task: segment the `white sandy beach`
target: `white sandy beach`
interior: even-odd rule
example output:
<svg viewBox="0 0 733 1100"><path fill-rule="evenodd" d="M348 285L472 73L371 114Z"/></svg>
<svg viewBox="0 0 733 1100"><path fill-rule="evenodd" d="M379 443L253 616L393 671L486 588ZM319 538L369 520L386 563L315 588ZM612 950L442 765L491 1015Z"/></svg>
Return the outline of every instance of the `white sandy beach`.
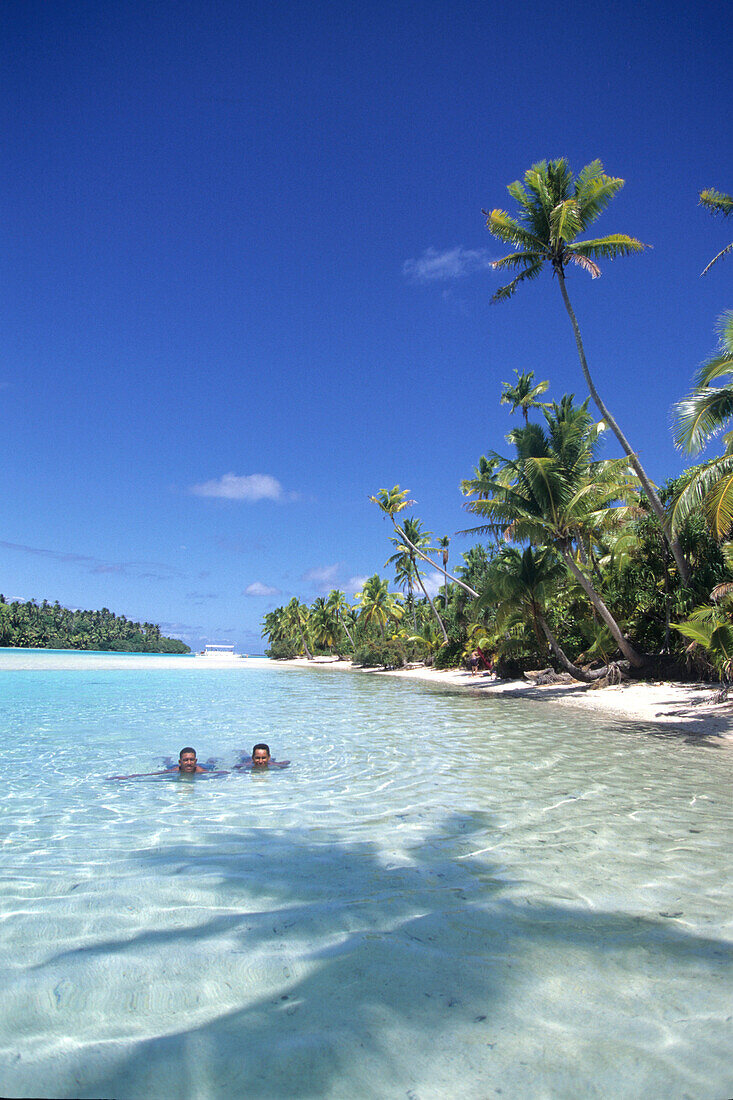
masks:
<svg viewBox="0 0 733 1100"><path fill-rule="evenodd" d="M422 680L436 685L468 690L489 696L510 695L541 701L549 701L603 711L632 721L657 725L691 736L715 738L733 745L733 700L722 704L714 702L719 689L708 684L646 681L599 688L577 683L537 686L525 680L507 681L495 680L487 675L473 676L464 669L438 670L422 666L397 670L355 670L351 662L325 658L308 659L299 658L289 661L277 661L278 665L305 667L327 671L364 671L368 674Z"/></svg>

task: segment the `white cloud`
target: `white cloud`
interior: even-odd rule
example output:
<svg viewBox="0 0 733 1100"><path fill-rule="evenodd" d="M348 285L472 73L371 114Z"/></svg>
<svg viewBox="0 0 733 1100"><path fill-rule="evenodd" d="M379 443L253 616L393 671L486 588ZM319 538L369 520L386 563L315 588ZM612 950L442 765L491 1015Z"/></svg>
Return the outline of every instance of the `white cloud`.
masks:
<svg viewBox="0 0 733 1100"><path fill-rule="evenodd" d="M301 580L313 583L316 588L321 591L328 591L338 585L338 578L341 572L342 565L339 562L333 565L313 568L302 575Z"/></svg>
<svg viewBox="0 0 733 1100"><path fill-rule="evenodd" d="M295 499L295 494L286 494L281 484L275 477L265 474L237 475L229 472L218 479L210 480L192 487L190 491L195 495L242 501L253 503L263 500L271 500L281 502Z"/></svg>
<svg viewBox="0 0 733 1100"><path fill-rule="evenodd" d="M481 270L489 269L492 261L489 253L486 249L469 250L457 245L456 247L439 251L431 247L427 248L419 258L405 261L402 272L405 276L418 282L442 281L460 278Z"/></svg>
<svg viewBox="0 0 733 1100"><path fill-rule="evenodd" d="M428 570L423 578L423 583L431 598L435 598L439 590L444 585L444 580L443 576L432 570ZM418 586L415 591L415 596L420 597L421 593Z"/></svg>
<svg viewBox="0 0 733 1100"><path fill-rule="evenodd" d="M357 576L351 577L345 585L346 593L352 596L357 592L361 591L364 585L369 578L366 574L363 576Z"/></svg>
<svg viewBox="0 0 733 1100"><path fill-rule="evenodd" d="M249 597L264 597L277 596L281 594L281 590L277 587L269 586L261 582L257 581L247 586L243 594Z"/></svg>

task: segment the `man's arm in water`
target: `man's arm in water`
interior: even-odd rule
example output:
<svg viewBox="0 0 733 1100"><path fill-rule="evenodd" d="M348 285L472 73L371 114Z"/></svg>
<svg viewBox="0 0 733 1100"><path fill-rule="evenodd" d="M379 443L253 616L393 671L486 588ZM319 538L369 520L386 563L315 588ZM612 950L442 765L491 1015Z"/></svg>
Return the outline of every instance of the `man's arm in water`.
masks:
<svg viewBox="0 0 733 1100"><path fill-rule="evenodd" d="M184 775L185 773L180 771L178 765L159 771L148 773L134 773L127 775L118 775L105 777L108 780L117 780L178 774ZM212 771L197 764L194 774L221 775L228 774L226 770L220 770Z"/></svg>
<svg viewBox="0 0 733 1100"><path fill-rule="evenodd" d="M167 769L150 773L134 773L127 775L115 775L106 777L107 780L116 780L136 778L171 774L171 772L179 770L177 767L173 769Z"/></svg>

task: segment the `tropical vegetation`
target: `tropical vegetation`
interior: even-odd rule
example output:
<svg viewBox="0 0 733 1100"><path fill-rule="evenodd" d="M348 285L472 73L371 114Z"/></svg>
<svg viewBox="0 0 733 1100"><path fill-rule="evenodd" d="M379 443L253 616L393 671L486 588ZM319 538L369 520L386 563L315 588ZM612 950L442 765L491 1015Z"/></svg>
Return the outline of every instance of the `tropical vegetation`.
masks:
<svg viewBox="0 0 733 1100"><path fill-rule="evenodd" d="M516 382L505 383L497 399L522 421L505 436L509 446L483 453L459 487L475 526L458 533L479 539L449 571L449 535L436 539L410 511L416 504L399 485L381 489L370 498L390 524L391 566L396 591L377 573L368 579L352 605L340 591L318 600L295 620L288 606L269 612L263 625L272 657L330 653L367 665L401 665L415 660L445 667L463 662L475 649L493 659L501 675L516 675L532 667L548 668L585 682L617 680L622 675L733 678L733 311L719 319L719 350L695 374L692 393L673 408L674 438L679 449L696 456L720 433L724 452L696 464L663 486L654 485L597 388L590 371L579 326L565 283L571 265L597 279L601 261L643 252L645 244L621 232L593 238L586 234L625 182L607 175L597 159L574 176L565 159L537 162L508 191L517 208L515 217L500 209L484 211L490 232L513 249L492 265L513 275L493 296L501 302L548 267L555 278L571 325L587 395L545 399L550 381L535 382L534 371L515 370ZM733 208L731 196L703 190L700 203L727 218ZM604 457L604 445L611 433L620 444L622 458ZM723 247L705 271L733 247ZM593 419L591 400L601 417Z"/></svg>
<svg viewBox="0 0 733 1100"><path fill-rule="evenodd" d="M129 620L123 615L116 615L106 608L95 610L68 609L56 602L52 604L45 599L39 604L35 600L7 602L4 596L0 594L0 646L6 647L93 650L146 653L189 653L191 648L182 641L162 635L158 625L147 622L142 623Z"/></svg>

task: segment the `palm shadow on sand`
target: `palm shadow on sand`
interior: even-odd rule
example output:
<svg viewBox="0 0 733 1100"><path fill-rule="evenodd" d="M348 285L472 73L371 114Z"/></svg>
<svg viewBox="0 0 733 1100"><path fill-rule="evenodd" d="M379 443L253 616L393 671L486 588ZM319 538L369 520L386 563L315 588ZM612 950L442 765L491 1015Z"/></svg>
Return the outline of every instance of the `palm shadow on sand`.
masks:
<svg viewBox="0 0 733 1100"><path fill-rule="evenodd" d="M222 951L221 938L228 944L233 975L255 956L266 973L279 975L264 996L243 985L232 1003L217 1013L214 999L206 1021L195 1026L162 1016L157 1037L120 1042L119 1052L94 1068L93 1049L71 1092L52 1091L58 1096L141 1098L234 1097L317 1097L337 1094L340 1087L357 1096L419 1095L420 1050L431 1053L458 1026L465 1041L461 1055L464 1071L477 1079L485 1068L518 983L526 981L521 960L536 942L584 954L637 956L641 973L649 951L662 956L667 964L705 974L733 961L730 943L689 933L668 919L582 909L575 905L518 903L514 882L472 850L491 828L489 814L450 814L436 833L392 859L370 842L347 844L322 830L309 833L261 829L204 837L194 846L181 845L141 854L147 872L211 883L218 890L218 914L189 927L147 931L50 956L41 966L73 975L75 967L112 961L121 973L143 960L153 973L162 951L187 949L191 960L190 984L207 986L207 959Z"/></svg>

